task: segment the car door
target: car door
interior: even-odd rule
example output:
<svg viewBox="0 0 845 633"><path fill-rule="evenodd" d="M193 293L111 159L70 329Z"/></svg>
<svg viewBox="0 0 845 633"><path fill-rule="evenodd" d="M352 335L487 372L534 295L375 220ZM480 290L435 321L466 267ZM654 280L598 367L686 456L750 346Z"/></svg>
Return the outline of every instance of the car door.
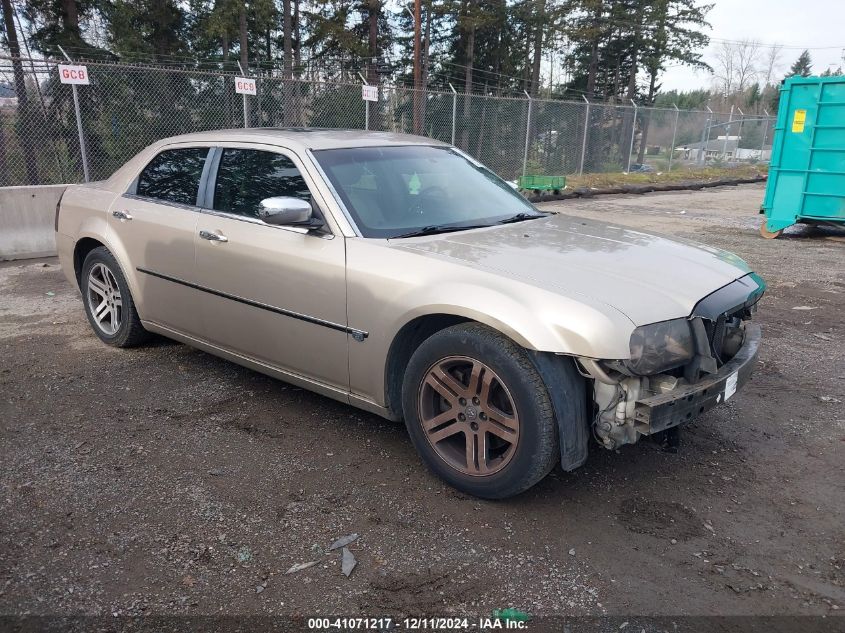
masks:
<svg viewBox="0 0 845 633"><path fill-rule="evenodd" d="M118 257L128 278L136 282L133 295L141 318L180 332L197 335L201 327L195 307L200 293L190 286L196 281L194 236L199 215L198 196L210 147L169 147L155 155L141 171L126 193L117 199L111 207L109 221Z"/></svg>
<svg viewBox="0 0 845 633"><path fill-rule="evenodd" d="M197 269L200 285L206 290L201 304L205 317L205 339L225 349L255 359L299 376L348 391L345 265L345 244L343 238L328 231L309 231L303 228L275 226L263 223L257 216L259 202L268 197L293 196L315 203L298 158L293 153L244 147L224 147L215 149L206 190L205 203L196 234Z"/></svg>

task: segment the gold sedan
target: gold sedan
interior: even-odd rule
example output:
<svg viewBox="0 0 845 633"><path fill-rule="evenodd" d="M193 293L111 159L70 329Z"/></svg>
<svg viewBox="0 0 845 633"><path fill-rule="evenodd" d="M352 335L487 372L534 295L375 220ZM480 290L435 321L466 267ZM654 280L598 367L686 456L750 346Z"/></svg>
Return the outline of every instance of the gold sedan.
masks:
<svg viewBox="0 0 845 633"><path fill-rule="evenodd" d="M65 274L80 289L91 329L104 342L121 348L142 344L152 331L391 419L404 419L412 441L429 468L456 487L479 497L500 498L520 493L544 477L557 463L569 471L585 462L590 436L611 450L647 435L671 433L680 424L730 397L748 380L757 356L760 329L749 322L765 286L740 258L723 251L538 211L508 184L456 148L422 137L357 131L248 129L205 132L164 139L143 150L106 181L68 187L56 211L57 246Z"/></svg>

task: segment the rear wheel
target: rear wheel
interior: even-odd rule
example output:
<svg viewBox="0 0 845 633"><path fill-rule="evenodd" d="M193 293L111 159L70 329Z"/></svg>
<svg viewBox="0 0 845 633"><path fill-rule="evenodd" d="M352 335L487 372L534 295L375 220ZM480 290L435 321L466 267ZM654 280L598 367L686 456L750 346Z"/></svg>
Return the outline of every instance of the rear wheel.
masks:
<svg viewBox="0 0 845 633"><path fill-rule="evenodd" d="M424 461L439 476L458 489L482 498L504 498L526 490L548 474L558 459L558 439L553 409L546 386L525 350L503 335L481 324L461 324L442 330L422 343L412 357L406 372L403 388L403 408L410 437Z"/></svg>
<svg viewBox="0 0 845 633"><path fill-rule="evenodd" d="M94 332L105 343L118 347L130 347L139 345L149 339L149 333L143 328L126 281L114 256L104 247L98 247L89 252L83 263L81 275L81 289L86 314Z"/></svg>

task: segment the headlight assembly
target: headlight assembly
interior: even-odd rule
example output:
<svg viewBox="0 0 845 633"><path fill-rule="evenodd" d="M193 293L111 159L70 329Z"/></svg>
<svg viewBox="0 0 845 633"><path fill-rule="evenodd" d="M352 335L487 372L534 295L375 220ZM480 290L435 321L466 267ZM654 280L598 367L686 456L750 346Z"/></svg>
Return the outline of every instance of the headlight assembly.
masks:
<svg viewBox="0 0 845 633"><path fill-rule="evenodd" d="M688 319L682 318L641 326L635 329L630 340L630 359L623 362L630 371L637 375L649 375L663 372L685 364L693 358L695 349L690 323Z"/></svg>

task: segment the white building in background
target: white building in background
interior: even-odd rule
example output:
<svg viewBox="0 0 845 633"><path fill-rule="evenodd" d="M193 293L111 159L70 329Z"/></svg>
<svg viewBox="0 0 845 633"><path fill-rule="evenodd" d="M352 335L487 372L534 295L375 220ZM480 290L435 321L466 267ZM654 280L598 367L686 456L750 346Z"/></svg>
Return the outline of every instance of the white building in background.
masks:
<svg viewBox="0 0 845 633"><path fill-rule="evenodd" d="M767 146L763 150L757 149L741 148L737 148L735 155L736 160L759 160L768 161L771 157L771 146Z"/></svg>
<svg viewBox="0 0 845 633"><path fill-rule="evenodd" d="M729 161L754 160L768 161L771 156L771 145L765 145L762 149L740 148L739 143L742 137L734 136L720 136L705 142L688 143L674 148L675 157L690 162L700 162L703 151L705 160L713 160L720 159Z"/></svg>

